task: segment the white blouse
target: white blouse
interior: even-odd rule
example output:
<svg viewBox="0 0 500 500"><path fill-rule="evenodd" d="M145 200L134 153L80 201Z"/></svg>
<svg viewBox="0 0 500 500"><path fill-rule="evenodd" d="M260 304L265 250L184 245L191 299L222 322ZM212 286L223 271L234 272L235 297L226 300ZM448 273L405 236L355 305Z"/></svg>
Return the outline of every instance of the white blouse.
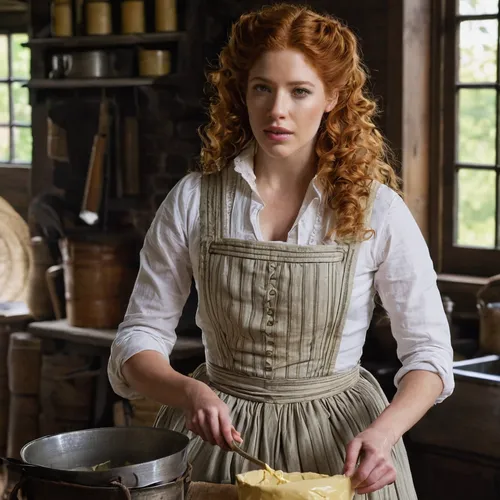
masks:
<svg viewBox="0 0 500 500"><path fill-rule="evenodd" d="M452 367L453 356L449 327L436 282L436 276L426 243L411 213L401 198L387 186L381 186L375 198L370 226L375 232L374 236L360 245L351 298L336 365L336 371L348 370L359 364L374 305L374 295L377 290L391 321L392 332L397 342L397 355L402 364L394 380L396 387L403 375L412 370L427 370L440 374L445 388L435 403L441 402L452 393L454 386ZM175 331L189 293L193 275L197 288L200 239L199 206L202 174L192 173L186 176L171 190L158 210L146 236L141 254L140 269L124 320L120 325L112 349L107 372L114 392L130 400L140 396L128 386L121 373L122 364L141 350L156 350L168 359L176 341ZM237 191L226 237L250 240L263 240L259 224L259 213L264 205L258 193L253 168L253 155L247 150L234 160L234 168L250 186L251 193ZM288 234L287 243L303 245L325 243L325 230L332 215L331 210L323 204L321 189L313 178L296 221ZM195 321L202 331L203 341L213 333L209 319L198 309Z"/></svg>

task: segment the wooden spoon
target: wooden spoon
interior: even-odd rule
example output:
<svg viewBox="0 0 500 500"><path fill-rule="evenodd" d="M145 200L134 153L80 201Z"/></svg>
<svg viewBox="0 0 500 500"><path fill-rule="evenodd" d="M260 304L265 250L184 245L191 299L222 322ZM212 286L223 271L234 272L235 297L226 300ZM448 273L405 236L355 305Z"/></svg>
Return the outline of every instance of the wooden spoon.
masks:
<svg viewBox="0 0 500 500"><path fill-rule="evenodd" d="M253 456L247 453L247 452L240 448L238 444L234 441L233 441L231 445L231 449L240 455L244 458L250 461L258 466L262 469L268 470L269 466L264 462Z"/></svg>

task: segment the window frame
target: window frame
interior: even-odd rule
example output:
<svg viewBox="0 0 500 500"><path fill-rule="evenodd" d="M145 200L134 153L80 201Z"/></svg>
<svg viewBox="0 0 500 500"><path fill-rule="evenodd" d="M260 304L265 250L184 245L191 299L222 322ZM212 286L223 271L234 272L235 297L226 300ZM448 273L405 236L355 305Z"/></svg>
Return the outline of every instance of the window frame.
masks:
<svg viewBox="0 0 500 500"><path fill-rule="evenodd" d="M433 206L430 215L433 241L431 247L437 270L442 273L475 276L490 276L498 273L500 269L500 249L487 249L459 246L454 243L456 227L455 218L457 203L457 186L458 162L455 157L458 138L458 88L471 87L467 84L459 84L456 77L458 65L459 49L458 25L460 20L498 19L500 28L500 13L489 15L458 15L458 0L443 0L436 3L435 12L433 53L434 57L433 74L431 85L433 93L432 106L433 123L431 129L434 139L433 164L438 167L431 175L431 181L438 187L433 189ZM500 60L497 60L497 82L487 86L497 90L496 113L496 146L497 150L496 167L497 190L496 205L496 243L500 245L500 157ZM482 168L474 165L459 164L463 167ZM500 40L497 47L497 54L500 54Z"/></svg>
<svg viewBox="0 0 500 500"><path fill-rule="evenodd" d="M24 84L28 82L29 78L14 78L13 73L12 48L12 36L18 34L28 34L27 30L20 27L13 26L8 28L0 27L0 36L7 36L8 73L6 78L0 78L0 85L7 85L9 94L9 120L5 123L0 121L0 127L9 127L9 157L7 161L0 160L0 168L31 168L33 160L33 155L30 162L21 162L13 160L15 152L15 145L13 128L23 128L32 130L33 122L32 116L29 124L17 123L14 119L14 105L12 95L13 84L17 83Z"/></svg>

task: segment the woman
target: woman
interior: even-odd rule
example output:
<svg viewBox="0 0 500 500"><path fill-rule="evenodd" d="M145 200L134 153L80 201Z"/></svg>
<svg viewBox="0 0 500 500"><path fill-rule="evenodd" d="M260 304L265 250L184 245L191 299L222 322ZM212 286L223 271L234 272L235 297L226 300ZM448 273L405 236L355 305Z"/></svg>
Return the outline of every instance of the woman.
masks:
<svg viewBox="0 0 500 500"><path fill-rule="evenodd" d="M112 348L108 374L116 392L130 399L141 394L165 404L155 425L195 434L189 453L194 479L227 483L251 465L227 449L232 440L242 442L245 449L277 469L350 475L360 499L416 499L402 436L434 404L446 398L453 390L451 340L427 247L412 216L398 194L398 179L386 159L384 143L372 120L376 105L364 95L365 77L352 33L333 18L316 14L308 8L281 4L243 15L233 27L230 41L220 54L220 66L209 76L216 92L210 110L210 121L203 134L202 173L190 173L171 191L155 217L141 252L141 267L128 310ZM390 406L373 377L358 366L377 290L390 317L402 366L396 377L398 392ZM194 275L199 296L197 321L203 332L207 362L190 378L175 372L167 361L175 341L175 330Z"/></svg>

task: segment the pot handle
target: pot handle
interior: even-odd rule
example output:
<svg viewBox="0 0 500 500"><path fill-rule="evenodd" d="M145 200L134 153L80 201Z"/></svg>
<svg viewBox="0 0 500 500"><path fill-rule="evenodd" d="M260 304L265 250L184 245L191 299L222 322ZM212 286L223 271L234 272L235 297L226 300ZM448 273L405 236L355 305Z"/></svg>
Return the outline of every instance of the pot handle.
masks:
<svg viewBox="0 0 500 500"><path fill-rule="evenodd" d="M52 469L48 469L37 465L31 464L15 458L7 457L0 457L0 460L10 469L19 474L24 475L24 474L42 479L55 480L53 479L57 478L56 471L53 472Z"/></svg>
<svg viewBox="0 0 500 500"><path fill-rule="evenodd" d="M15 471L15 472L22 473L28 470L36 470L40 468L35 465L29 464L21 460L13 458L7 457L0 457L0 459L7 467Z"/></svg>
<svg viewBox="0 0 500 500"><path fill-rule="evenodd" d="M119 488L121 491L125 500L132 500L132 498L129 489L119 481L112 481L110 484Z"/></svg>
<svg viewBox="0 0 500 500"><path fill-rule="evenodd" d="M24 481L24 479L22 479L14 486L9 495L9 500L18 500L18 493L21 489L23 485Z"/></svg>

